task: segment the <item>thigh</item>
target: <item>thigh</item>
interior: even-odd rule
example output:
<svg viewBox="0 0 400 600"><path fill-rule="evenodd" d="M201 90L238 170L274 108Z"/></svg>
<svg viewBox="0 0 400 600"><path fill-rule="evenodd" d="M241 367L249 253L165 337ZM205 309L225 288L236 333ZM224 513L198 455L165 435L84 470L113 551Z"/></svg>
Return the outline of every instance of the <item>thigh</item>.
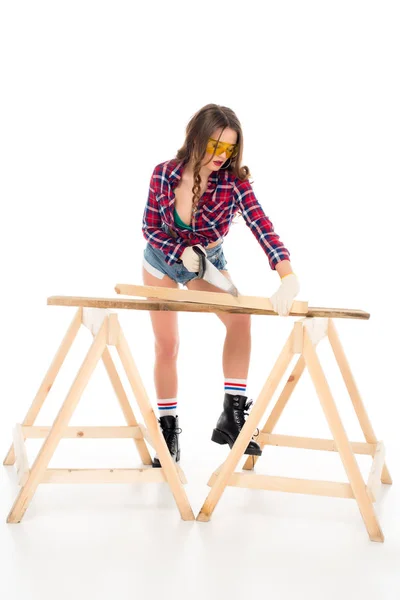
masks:
<svg viewBox="0 0 400 600"><path fill-rule="evenodd" d="M179 341L178 326L178 311L149 311L156 345L161 351L172 353L177 351ZM150 273L142 266L142 275L144 285L156 286L160 287L179 288L178 283L174 281L166 275L161 278Z"/></svg>
<svg viewBox="0 0 400 600"><path fill-rule="evenodd" d="M249 326L251 322L251 314L231 313L223 311L215 311L215 313L227 328L231 326L241 324ZM191 290L220 292L223 290L211 284L203 279L193 279L185 284L186 287ZM221 270L219 272L232 281L228 271L226 270Z"/></svg>

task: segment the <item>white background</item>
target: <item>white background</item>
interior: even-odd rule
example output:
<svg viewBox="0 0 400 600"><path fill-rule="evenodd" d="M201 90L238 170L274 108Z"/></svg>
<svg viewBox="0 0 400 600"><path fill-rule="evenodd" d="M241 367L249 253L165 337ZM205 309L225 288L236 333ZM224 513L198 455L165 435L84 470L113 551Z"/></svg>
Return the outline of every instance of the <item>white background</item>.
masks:
<svg viewBox="0 0 400 600"><path fill-rule="evenodd" d="M88 2L0 2L0 166L2 301L0 436L2 460L9 449L13 424L22 421L77 309L45 305L50 295L115 297L115 283L140 283L145 240L140 227L153 166L174 156L184 140L186 123L199 108L211 102L230 107L237 114L244 132L244 161L251 171L254 191L288 250L302 289L297 297L313 306L363 309L372 315L369 321L336 319L336 326L378 439L384 440L394 485L385 487L376 509L386 539L384 545L370 542L355 501L227 488L208 524L182 522L167 485L139 486L40 486L19 525L6 525L6 517L18 492L14 468L1 467L0 547L5 575L0 579L1 592L8 598L104 598L167 594L176 597L240 597L263 590L277 598L336 598L345 588L348 597L397 599L400 593L399 564L399 428L397 283L400 107L399 60L399 6L397 2L318 1L296 2ZM228 450L209 441L223 402L222 350L225 328L214 314L179 313L180 335L178 411L181 425L182 465L188 479L186 491L196 515L208 493L207 478L226 456ZM271 296L281 281L242 218L230 231L224 243L228 269L242 294ZM256 469L267 474L347 481L337 454L266 447ZM252 356L247 387L249 397L255 401L293 325L294 318L253 316ZM141 465L131 441L63 441L48 466L53 467L128 467ZM318 437L332 437L309 377L305 372L275 432ZM101 363L84 393L70 424L125 424ZM154 342L148 311L120 311L120 319L151 402L157 408L153 378ZM91 335L82 329L36 423L51 424L88 349ZM318 351L351 441L364 440L334 358L325 339ZM41 445L36 439L25 442L31 463ZM357 456L365 479L372 460ZM126 387L137 417L141 419L131 390Z"/></svg>

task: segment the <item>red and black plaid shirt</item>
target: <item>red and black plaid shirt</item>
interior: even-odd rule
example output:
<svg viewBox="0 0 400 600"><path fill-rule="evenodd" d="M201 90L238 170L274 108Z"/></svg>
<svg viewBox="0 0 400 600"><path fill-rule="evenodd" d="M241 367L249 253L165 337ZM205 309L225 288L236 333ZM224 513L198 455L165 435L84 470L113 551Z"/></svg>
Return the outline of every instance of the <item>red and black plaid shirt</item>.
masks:
<svg viewBox="0 0 400 600"><path fill-rule="evenodd" d="M290 253L274 231L273 226L256 197L249 181L242 181L228 170L213 171L208 178L208 187L200 199L192 224L193 230L179 228L174 221L174 207L175 199L174 190L180 180L184 166L183 162L175 158L159 164L155 167L151 177L148 198L143 214L142 231L146 240L165 254L167 264L172 265L178 260L186 247L199 244L206 248L208 244L224 238L227 234L234 216L240 209L247 224L267 256L271 269L274 270L277 263L283 260L290 260ZM176 238L171 236L161 228L163 222L177 234Z"/></svg>

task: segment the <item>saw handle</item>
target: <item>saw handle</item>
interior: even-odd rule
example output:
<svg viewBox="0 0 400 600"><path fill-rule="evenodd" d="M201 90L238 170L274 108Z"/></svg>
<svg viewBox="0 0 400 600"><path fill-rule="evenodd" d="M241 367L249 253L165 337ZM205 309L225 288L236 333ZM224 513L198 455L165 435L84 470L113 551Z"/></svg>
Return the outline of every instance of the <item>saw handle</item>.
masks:
<svg viewBox="0 0 400 600"><path fill-rule="evenodd" d="M206 256L198 246L192 246L193 251L199 255L200 257L200 267L199 272L196 272L197 276L197 278L202 279L204 275L206 268Z"/></svg>

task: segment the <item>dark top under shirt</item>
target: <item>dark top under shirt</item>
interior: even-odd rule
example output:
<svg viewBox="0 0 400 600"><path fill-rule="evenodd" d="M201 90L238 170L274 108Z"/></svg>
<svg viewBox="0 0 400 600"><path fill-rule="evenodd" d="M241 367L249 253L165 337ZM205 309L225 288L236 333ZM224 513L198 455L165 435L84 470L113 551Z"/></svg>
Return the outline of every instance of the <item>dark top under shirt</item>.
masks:
<svg viewBox="0 0 400 600"><path fill-rule="evenodd" d="M187 229L192 230L193 228L182 221L175 207L174 209L174 219L175 223L178 227Z"/></svg>

